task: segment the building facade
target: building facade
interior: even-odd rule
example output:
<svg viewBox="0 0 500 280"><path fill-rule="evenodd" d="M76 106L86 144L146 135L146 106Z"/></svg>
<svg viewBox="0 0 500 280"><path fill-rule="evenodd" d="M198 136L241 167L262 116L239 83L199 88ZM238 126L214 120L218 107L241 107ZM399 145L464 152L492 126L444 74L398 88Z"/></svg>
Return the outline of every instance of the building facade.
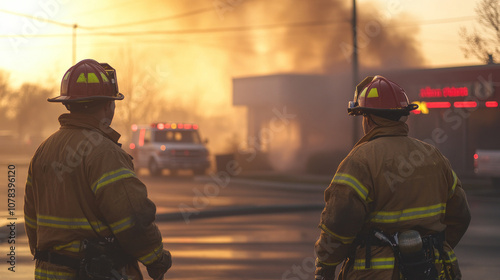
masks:
<svg viewBox="0 0 500 280"><path fill-rule="evenodd" d="M346 155L358 138L362 136L361 126L353 124L362 120L347 115L347 102L353 99L353 83L351 77L347 74L317 75L284 74L233 79L233 105L247 107L247 132L249 139L254 139L261 151L266 154L275 169L280 170L306 171L308 162L323 155L341 158ZM500 64L430 69L413 69L394 71L367 71L361 74L360 81L366 76L379 74L401 85L406 91L411 102L416 103L421 107L411 115L408 121L410 128L410 136L423 140L437 146L450 161L457 173L462 176L473 176L473 157L476 149L491 149L500 150ZM337 166L332 166L328 169L333 173Z"/></svg>

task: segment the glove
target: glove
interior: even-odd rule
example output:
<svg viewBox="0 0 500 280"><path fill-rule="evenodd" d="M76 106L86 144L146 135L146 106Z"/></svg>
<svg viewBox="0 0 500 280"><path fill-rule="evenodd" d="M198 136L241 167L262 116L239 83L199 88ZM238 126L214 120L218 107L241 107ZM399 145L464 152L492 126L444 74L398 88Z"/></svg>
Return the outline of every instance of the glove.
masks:
<svg viewBox="0 0 500 280"><path fill-rule="evenodd" d="M166 250L163 250L163 255L157 260L151 264L146 267L147 269L148 274L152 279L156 280L160 280L164 279L164 275L172 265L172 261L170 252Z"/></svg>

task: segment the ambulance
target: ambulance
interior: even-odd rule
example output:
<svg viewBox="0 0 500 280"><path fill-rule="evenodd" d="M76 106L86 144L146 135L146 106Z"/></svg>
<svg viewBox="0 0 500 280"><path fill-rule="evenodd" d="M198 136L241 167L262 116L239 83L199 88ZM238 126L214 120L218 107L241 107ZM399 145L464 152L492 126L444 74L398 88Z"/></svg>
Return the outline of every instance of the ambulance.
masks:
<svg viewBox="0 0 500 280"><path fill-rule="evenodd" d="M200 136L198 124L169 122L165 123L161 122L148 125L132 125L132 137L129 145L130 153L134 159L134 164L136 168L147 168L152 176L157 176L161 175L164 169L168 169L171 174L176 174L178 170L191 170L196 175L200 175L205 174L210 167L209 152L206 146L208 140L202 141Z"/></svg>
<svg viewBox="0 0 500 280"><path fill-rule="evenodd" d="M496 187L500 187L500 150L483 150L479 149L475 151L474 158L474 171L477 176L491 178L492 184Z"/></svg>

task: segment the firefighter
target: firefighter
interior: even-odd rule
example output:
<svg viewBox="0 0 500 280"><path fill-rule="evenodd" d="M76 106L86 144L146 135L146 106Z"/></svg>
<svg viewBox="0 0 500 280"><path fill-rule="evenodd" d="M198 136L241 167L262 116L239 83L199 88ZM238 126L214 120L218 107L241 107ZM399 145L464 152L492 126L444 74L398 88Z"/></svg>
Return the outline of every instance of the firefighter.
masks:
<svg viewBox="0 0 500 280"><path fill-rule="evenodd" d="M315 245L316 261L315 279L335 279L335 267L343 263L337 279L462 279L457 260L453 250L467 230L471 217L465 194L460 182L447 159L433 146L408 136L408 127L405 122L411 110L419 107L410 103L404 90L397 84L381 76L365 78L356 88L354 101L349 102L348 115L363 115L363 127L364 135L340 164L329 187L325 190L324 197L326 203L320 219L320 236ZM420 242L414 260L405 259L402 246L402 233L411 231L416 234L414 241Z"/></svg>
<svg viewBox="0 0 500 280"><path fill-rule="evenodd" d="M118 141L120 135L110 127L114 114L116 100L121 100L125 97L118 90L115 70L107 64L87 59L79 62L68 70L63 77L59 96L47 100L51 102L62 102L71 113L59 116L60 129L43 142L36 151L30 163L25 193L25 225L31 251L36 260L35 279L135 279L143 279L138 262L144 264L151 279L162 279L171 264L171 255L163 246L161 233L154 222L156 209L154 203L148 199L146 187L136 176L131 158L121 147Z"/></svg>

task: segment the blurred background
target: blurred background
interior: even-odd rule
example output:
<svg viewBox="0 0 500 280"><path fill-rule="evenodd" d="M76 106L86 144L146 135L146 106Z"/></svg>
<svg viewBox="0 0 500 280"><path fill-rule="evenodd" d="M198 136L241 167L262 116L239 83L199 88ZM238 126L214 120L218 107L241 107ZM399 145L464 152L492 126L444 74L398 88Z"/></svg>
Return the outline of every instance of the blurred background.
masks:
<svg viewBox="0 0 500 280"><path fill-rule="evenodd" d="M117 70L119 90L126 98L118 103L112 127L122 135L120 141L128 152L133 145L132 126L156 123L197 123L204 144L210 152L211 167L204 176L183 172L176 176L153 176L146 170L137 170L158 208L160 228L176 261L168 277L176 279L312 279L314 257L312 247L320 231L316 228L323 205L323 194L338 165L361 136L361 118L348 117L346 108L356 85L368 75L382 74L405 88L410 100L420 105L408 122L412 136L437 146L449 159L467 191L475 219L457 252L465 278L495 279L498 274L499 190L495 187L500 177L500 65L495 63L500 59L500 8L497 0L444 0L438 1L378 0L188 0L105 1L25 0L0 2L0 164L15 164L18 172L16 216L22 221L23 190L29 161L37 146L59 127L58 116L66 111L63 105L47 103L47 98L58 96L63 74L78 61L89 58L108 63ZM29 279L34 271L21 223L19 227L18 273L10 273L8 279ZM489 159L485 174L478 173L478 160ZM0 201L6 201L7 192L0 192ZM0 229L0 243L7 239ZM6 183L5 172L1 172L0 180ZM0 265L0 275L9 272Z"/></svg>
<svg viewBox="0 0 500 280"><path fill-rule="evenodd" d="M270 147L263 147L262 152L271 153L271 166L276 169L305 169L304 163L317 151L324 148L323 140L314 148L300 142L306 112L318 111L315 105L330 102L331 110L342 112L334 117L326 112L318 112L306 122L322 124L317 129L336 133L340 130L347 133L330 140L329 150L339 150L341 155L353 145L352 119L345 116L345 104L352 98L353 86L369 74L375 74L392 69L436 68L485 64L483 60L473 55L465 56L466 39L460 32L464 27L471 33L479 24L475 1L390 1L357 0L358 78L353 78L352 1L298 1L284 0L272 1L250 0L137 1L113 0L103 3L99 1L27 0L21 5L14 2L0 3L0 87L0 114L3 121L0 126L3 138L14 138L15 142L30 145L29 152L58 127L57 116L65 111L64 107L47 103L45 98L58 95L61 78L66 70L80 60L89 58L108 63L117 69L120 90L127 98L118 104L114 126L122 135L122 143L130 139L130 126L135 123L145 124L161 121L198 122L203 136L210 139L209 147L213 154L230 153L248 146L252 136L262 128L260 124L249 123L250 105L241 95L250 98L260 93L235 91L233 80L238 78L284 74L323 75L331 85L320 85L315 81L305 85L297 95L317 100L302 104L297 99L283 102L276 101L287 94L275 89L276 98L272 100L257 100L253 103L267 104L259 114L271 114L274 107L281 111L286 105L290 114L297 115L297 119L287 126L287 137L282 132L275 136ZM293 111L297 104L302 108ZM341 122L343 127L332 125ZM303 164L293 164L298 159Z"/></svg>

